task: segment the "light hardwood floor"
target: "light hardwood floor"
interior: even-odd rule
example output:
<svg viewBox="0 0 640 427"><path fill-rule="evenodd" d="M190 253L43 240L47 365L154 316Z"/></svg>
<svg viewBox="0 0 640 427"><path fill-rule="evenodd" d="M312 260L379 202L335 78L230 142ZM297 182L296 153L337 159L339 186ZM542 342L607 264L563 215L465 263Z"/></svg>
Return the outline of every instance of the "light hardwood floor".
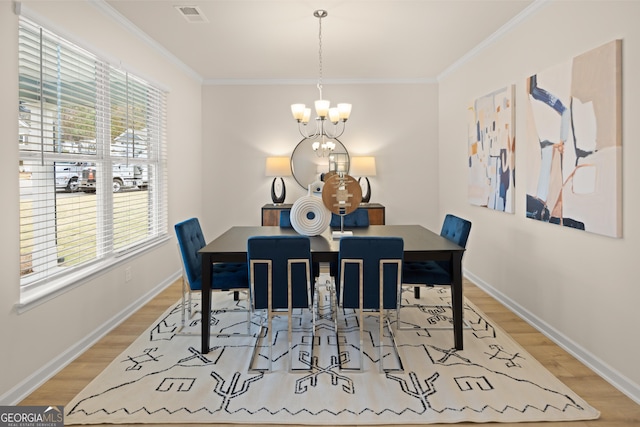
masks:
<svg viewBox="0 0 640 427"><path fill-rule="evenodd" d="M602 412L599 420L558 423L528 423L523 425L535 425L573 427L616 427L640 425L640 406L612 386L502 305L466 279L464 285L465 296L482 310L550 371L590 404ZM177 281L106 336L20 403L22 405L65 405L93 379L171 305L180 298L180 281ZM146 424L150 427L156 426L175 427L177 424ZM503 426L522 426L522 424L499 424ZM458 425L469 426L478 424L463 423ZM224 426L224 424L209 424L213 426ZM242 427L235 423L233 427Z"/></svg>

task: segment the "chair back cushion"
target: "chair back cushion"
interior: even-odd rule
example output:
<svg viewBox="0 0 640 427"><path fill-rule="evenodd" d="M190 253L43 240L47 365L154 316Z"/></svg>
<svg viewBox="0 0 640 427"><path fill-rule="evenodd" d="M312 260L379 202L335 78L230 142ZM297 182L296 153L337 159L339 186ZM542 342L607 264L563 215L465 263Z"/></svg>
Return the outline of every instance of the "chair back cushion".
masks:
<svg viewBox="0 0 640 427"><path fill-rule="evenodd" d="M363 308L368 309L380 309L380 260L403 260L403 239L398 237L367 237L347 236L341 238L339 252L338 275L337 280L340 281L342 277L342 259L363 259ZM340 301L340 291L345 292L342 298L343 308L359 308L359 266L355 264L347 264L344 269L344 282L338 284L338 301ZM385 265L383 272L383 296L385 309L395 309L398 303L397 299L398 287L397 279L398 265Z"/></svg>
<svg viewBox="0 0 640 427"><path fill-rule="evenodd" d="M279 226L282 228L288 228L292 229L293 227L291 223L290 216L290 210L281 210L280 213ZM318 262L314 262L311 267L313 275L316 279L320 274L320 265Z"/></svg>
<svg viewBox="0 0 640 427"><path fill-rule="evenodd" d="M281 210L280 213L279 222L279 226L282 228L293 228L291 223L290 216L290 210Z"/></svg>
<svg viewBox="0 0 640 427"><path fill-rule="evenodd" d="M284 309L288 307L288 259L305 259L309 261L309 269L311 267L310 239L305 236L255 236L248 239L247 256L250 270L252 260L272 260L272 309ZM309 294L307 288L307 280L313 281L311 277L307 277L306 268L303 264L297 263L292 265L292 308L309 308ZM254 278L252 294L255 309L262 309L267 308L268 289L268 270L266 264L255 264L254 269ZM249 277L251 281L251 271Z"/></svg>
<svg viewBox="0 0 640 427"><path fill-rule="evenodd" d="M202 289L201 276L202 276L201 265L201 255L198 251L205 246L205 241L198 218L192 218L178 223L174 226L187 278L192 290L198 290Z"/></svg>
<svg viewBox="0 0 640 427"><path fill-rule="evenodd" d="M367 209L361 208L357 208L356 210L344 216L344 227L369 227L369 214ZM334 213L332 213L332 219L331 217L330 227L341 227L341 216Z"/></svg>
<svg viewBox="0 0 640 427"><path fill-rule="evenodd" d="M447 214L444 221L440 235L446 238L459 246L464 247L465 249L470 232L471 226L471 222L451 214Z"/></svg>
<svg viewBox="0 0 640 427"><path fill-rule="evenodd" d="M450 265L449 261L425 261L423 262L408 262L403 265L403 283L408 284L447 285L451 285ZM463 219L451 214L447 214L443 223L441 232L441 236L462 247L466 247L471 227L471 222Z"/></svg>

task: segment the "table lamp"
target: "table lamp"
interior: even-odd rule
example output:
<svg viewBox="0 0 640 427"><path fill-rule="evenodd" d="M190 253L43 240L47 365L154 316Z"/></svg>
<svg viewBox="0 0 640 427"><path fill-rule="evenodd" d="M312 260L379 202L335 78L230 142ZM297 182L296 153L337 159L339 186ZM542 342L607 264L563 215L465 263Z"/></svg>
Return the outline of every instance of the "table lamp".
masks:
<svg viewBox="0 0 640 427"><path fill-rule="evenodd" d="M376 176L376 168L375 157L371 156L364 156L362 157L352 157L350 160L350 164L349 175L356 177L358 177L358 182L359 184L362 177L366 179L366 193L362 197L362 203L364 204L369 203L371 195L371 189L368 177Z"/></svg>
<svg viewBox="0 0 640 427"><path fill-rule="evenodd" d="M266 159L265 176L274 177L271 188L271 197L274 205L285 203L284 202L286 195L286 189L284 181L282 177L285 176L291 176L291 169L289 157L267 157ZM280 196L276 195L276 189L278 177L280 181L281 191Z"/></svg>

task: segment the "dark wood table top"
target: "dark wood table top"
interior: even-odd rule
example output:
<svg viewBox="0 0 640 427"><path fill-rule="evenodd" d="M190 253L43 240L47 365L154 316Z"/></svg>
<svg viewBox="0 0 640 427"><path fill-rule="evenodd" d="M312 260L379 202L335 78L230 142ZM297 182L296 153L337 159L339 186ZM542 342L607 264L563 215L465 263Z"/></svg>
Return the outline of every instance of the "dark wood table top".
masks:
<svg viewBox="0 0 640 427"><path fill-rule="evenodd" d="M372 225L368 227L359 227L347 228L356 236L388 236L401 237L404 241L405 261L418 260L424 259L427 252L430 259L450 259L452 252L464 252L464 249L439 235L419 225ZM216 261L224 261L228 262L246 260L247 244L248 238L253 236L298 235L294 229L275 226L234 226L216 238L199 251L200 253L209 255ZM310 237L312 255L315 261L329 261L334 260L339 250L339 239L332 239L332 229L328 228L321 235Z"/></svg>

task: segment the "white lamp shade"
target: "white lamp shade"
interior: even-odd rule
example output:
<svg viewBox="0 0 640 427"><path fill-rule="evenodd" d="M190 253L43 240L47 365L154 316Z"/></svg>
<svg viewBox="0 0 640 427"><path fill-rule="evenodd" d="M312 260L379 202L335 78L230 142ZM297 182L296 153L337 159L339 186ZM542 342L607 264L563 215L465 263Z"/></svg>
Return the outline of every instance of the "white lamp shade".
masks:
<svg viewBox="0 0 640 427"><path fill-rule="evenodd" d="M330 101L328 100L316 100L315 103L316 114L320 117L322 118L327 117L329 111L330 105Z"/></svg>
<svg viewBox="0 0 640 427"><path fill-rule="evenodd" d="M334 107L329 109L329 119L332 123L336 123L339 121L340 117L338 108Z"/></svg>
<svg viewBox="0 0 640 427"><path fill-rule="evenodd" d="M351 112L352 106L351 104L347 103L339 103L337 106L339 114L339 118L342 120L346 121L349 117Z"/></svg>
<svg viewBox="0 0 640 427"><path fill-rule="evenodd" d="M349 175L356 177L365 177L376 176L376 168L375 157L371 156L365 156L363 157L351 157L350 162L350 166Z"/></svg>
<svg viewBox="0 0 640 427"><path fill-rule="evenodd" d="M302 120L302 124L303 122L305 124L309 122L311 115L311 109L309 108L305 108Z"/></svg>
<svg viewBox="0 0 640 427"><path fill-rule="evenodd" d="M305 104L292 104L291 107L292 114L295 120L302 121L304 116L305 108Z"/></svg>
<svg viewBox="0 0 640 427"><path fill-rule="evenodd" d="M291 176L291 170L290 161L289 157L267 157L266 162L265 172L265 176L281 177L286 176Z"/></svg>

